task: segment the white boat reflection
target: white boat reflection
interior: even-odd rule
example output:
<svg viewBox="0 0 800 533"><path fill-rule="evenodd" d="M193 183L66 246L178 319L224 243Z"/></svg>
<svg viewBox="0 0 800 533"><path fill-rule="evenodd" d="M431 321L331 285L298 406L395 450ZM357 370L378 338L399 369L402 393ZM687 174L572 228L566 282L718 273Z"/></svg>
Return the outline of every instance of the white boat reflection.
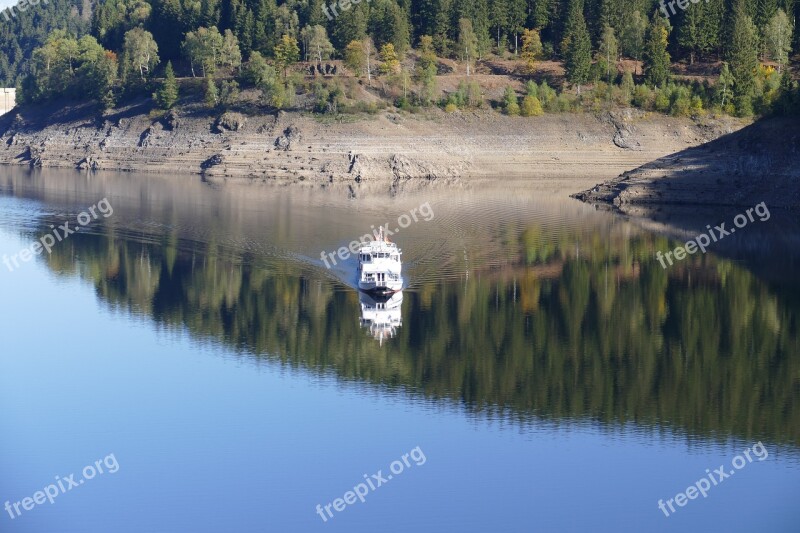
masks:
<svg viewBox="0 0 800 533"><path fill-rule="evenodd" d="M389 295L380 295L359 291L361 310L360 325L368 329L370 335L381 343L387 338L391 338L396 334L397 328L402 325L401 311L404 291L400 290Z"/></svg>

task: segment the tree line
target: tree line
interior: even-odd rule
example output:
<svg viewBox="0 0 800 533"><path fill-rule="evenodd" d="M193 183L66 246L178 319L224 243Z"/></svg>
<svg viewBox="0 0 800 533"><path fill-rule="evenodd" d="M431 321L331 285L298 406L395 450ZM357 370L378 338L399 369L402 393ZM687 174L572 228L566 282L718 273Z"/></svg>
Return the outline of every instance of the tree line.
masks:
<svg viewBox="0 0 800 533"><path fill-rule="evenodd" d="M323 0L134 0L107 0L94 5L76 0L56 0L24 13L0 29L0 75L7 85L19 85L22 102L42 101L57 96L96 97L110 105L127 90L136 90L158 75L207 76L210 72L226 78L260 82L274 93L291 92L287 84L276 80L276 72L285 74L293 62L341 58L362 75L402 73L401 62L407 51L415 47L417 66L413 73L422 93L436 93L431 80L436 74L436 57L449 57L463 63L468 76L475 61L494 55L519 59L533 71L536 61L551 59L563 61L567 80L580 94L581 87L599 79L618 80L617 61L624 58L644 62L644 82L658 88L669 82L671 65L676 61L724 61L722 82L730 84L732 105L739 114L752 114L758 63L769 60L775 64L784 86L791 86L790 56L800 48L796 22L800 9L800 0L711 0L695 3L688 1L672 15L668 1L648 0L376 0L351 4L334 18ZM168 105L178 86L173 81L158 98ZM281 93L270 97L280 103Z"/></svg>

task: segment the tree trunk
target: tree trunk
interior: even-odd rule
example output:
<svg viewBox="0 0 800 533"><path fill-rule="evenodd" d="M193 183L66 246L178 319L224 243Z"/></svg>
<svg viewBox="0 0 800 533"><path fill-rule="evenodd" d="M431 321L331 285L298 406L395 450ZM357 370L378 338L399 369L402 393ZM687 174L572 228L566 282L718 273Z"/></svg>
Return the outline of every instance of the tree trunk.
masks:
<svg viewBox="0 0 800 533"><path fill-rule="evenodd" d="M368 85L369 86L371 86L371 81L370 60L370 53L371 49L368 45L366 48L367 69Z"/></svg>

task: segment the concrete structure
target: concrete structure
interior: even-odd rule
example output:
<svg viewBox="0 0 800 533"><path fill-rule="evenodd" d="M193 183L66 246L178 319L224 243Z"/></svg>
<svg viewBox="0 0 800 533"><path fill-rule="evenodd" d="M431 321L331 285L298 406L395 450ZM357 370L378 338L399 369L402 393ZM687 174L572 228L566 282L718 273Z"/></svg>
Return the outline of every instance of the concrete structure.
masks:
<svg viewBox="0 0 800 533"><path fill-rule="evenodd" d="M15 107L16 103L16 88L0 88L0 115L4 114L8 112Z"/></svg>

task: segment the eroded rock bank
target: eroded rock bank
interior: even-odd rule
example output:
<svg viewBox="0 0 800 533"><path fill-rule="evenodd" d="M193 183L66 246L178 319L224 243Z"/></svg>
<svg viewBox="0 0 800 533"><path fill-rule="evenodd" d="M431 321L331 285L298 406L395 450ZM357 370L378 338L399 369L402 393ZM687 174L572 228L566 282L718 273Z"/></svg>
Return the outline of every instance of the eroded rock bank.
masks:
<svg viewBox="0 0 800 533"><path fill-rule="evenodd" d="M653 212L675 211L678 206L751 206L764 201L770 207L795 209L800 208L800 119L796 117L763 119L744 128L703 144L662 157L574 196L584 201L600 206L606 206L624 214L653 218Z"/></svg>
<svg viewBox="0 0 800 533"><path fill-rule="evenodd" d="M67 167L92 170L199 174L211 182L237 181L251 183L299 184L340 189L351 196L368 189L394 194L422 187L455 187L482 179L545 179L592 175L601 181L670 153L711 140L742 127L734 119L695 121L628 110L590 114L547 115L535 118L506 117L490 110L447 114L434 110L423 116L389 111L377 115L327 121L298 113L261 114L240 112L211 113L200 107L188 106L160 114L144 103L100 114L88 107L18 109L0 118L0 163L44 167Z"/></svg>

